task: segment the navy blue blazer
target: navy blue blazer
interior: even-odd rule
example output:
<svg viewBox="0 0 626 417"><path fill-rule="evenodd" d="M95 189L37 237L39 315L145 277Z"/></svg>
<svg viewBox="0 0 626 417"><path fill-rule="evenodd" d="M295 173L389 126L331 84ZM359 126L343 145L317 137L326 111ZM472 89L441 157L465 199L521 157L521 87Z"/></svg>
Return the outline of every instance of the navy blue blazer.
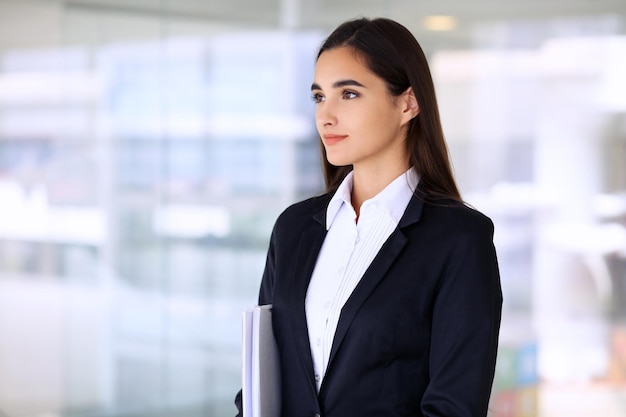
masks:
<svg viewBox="0 0 626 417"><path fill-rule="evenodd" d="M305 313L305 295L326 231L326 208L333 194L327 194L292 205L280 215L273 229L259 295L259 304L273 304L273 325L280 353L282 381L282 417L376 417L397 416L486 417L494 373L502 304L502 296L496 255L493 243L493 224L488 217L460 203L446 200L430 203L417 196L412 198L396 230L390 235L342 309L331 351L328 367L318 395L316 388ZM235 401L240 409L240 396Z"/></svg>

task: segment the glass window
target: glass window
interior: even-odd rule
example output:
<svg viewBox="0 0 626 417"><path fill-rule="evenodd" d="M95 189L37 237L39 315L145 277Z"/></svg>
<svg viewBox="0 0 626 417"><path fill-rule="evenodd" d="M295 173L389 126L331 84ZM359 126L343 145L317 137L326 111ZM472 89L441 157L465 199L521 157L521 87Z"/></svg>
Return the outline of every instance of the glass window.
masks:
<svg viewBox="0 0 626 417"><path fill-rule="evenodd" d="M240 385L240 313L256 301L272 226L279 213L291 203L324 191L310 90L317 48L332 26L356 15L386 15L408 25L428 52L455 171L465 199L494 219L505 302L499 357L491 408L493 415L534 416L618 415L626 398L626 283L626 113L625 6L618 1L595 4L576 1L556 12L538 4L519 5L519 14L499 4L494 14L479 18L454 1L451 8L405 1L336 2L268 1L159 2L0 0L0 335L0 416L234 416L233 398ZM448 15L453 8L459 15L423 20L427 14ZM479 1L475 10L490 10L496 5Z"/></svg>

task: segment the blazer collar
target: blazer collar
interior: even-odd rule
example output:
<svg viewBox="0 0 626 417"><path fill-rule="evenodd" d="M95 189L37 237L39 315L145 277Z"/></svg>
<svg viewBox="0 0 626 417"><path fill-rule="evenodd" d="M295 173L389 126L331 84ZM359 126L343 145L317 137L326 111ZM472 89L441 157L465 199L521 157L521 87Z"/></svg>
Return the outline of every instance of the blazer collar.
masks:
<svg viewBox="0 0 626 417"><path fill-rule="evenodd" d="M333 341L327 370L327 374L333 365L333 360L339 350L353 320L361 306L375 289L383 278L388 270L395 261L408 241L403 229L419 221L424 203L422 199L414 195L411 199L402 217L398 226L383 245L380 250L346 302L342 309L338 324Z"/></svg>
<svg viewBox="0 0 626 417"><path fill-rule="evenodd" d="M327 232L325 225L326 209L332 194L328 194L323 198L313 214L311 222L305 227L300 237L299 246L295 253L296 261L290 288L290 311L292 315L292 329L301 362L307 373L311 388L317 397L317 392L314 374L306 317L305 300L308 287L317 258Z"/></svg>
<svg viewBox="0 0 626 417"><path fill-rule="evenodd" d="M332 195L328 195L312 215L313 221L302 233L297 254L297 259L295 275L291 282L291 311L293 315L292 325L302 366L306 369L311 384L311 388L315 390L314 370L306 321L305 302L306 294L315 264L326 234L326 221L327 205ZM411 199L400 221L397 229L393 232L380 250L348 299L342 310L334 338L327 370L327 374L332 371L333 361L353 320L361 306L383 278L407 242L403 229L419 221L424 203L422 198L418 194L420 186ZM325 386L322 382L322 391Z"/></svg>

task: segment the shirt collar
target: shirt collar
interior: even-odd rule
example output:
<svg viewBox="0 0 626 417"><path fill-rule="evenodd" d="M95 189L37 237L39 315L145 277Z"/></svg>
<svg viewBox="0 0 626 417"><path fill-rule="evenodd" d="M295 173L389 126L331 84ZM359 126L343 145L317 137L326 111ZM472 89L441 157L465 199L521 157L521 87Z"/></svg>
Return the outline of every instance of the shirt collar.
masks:
<svg viewBox="0 0 626 417"><path fill-rule="evenodd" d="M419 182L419 176L414 168L410 168L394 180L378 194L372 198L366 201L363 205L369 204L375 202L382 204L387 212L396 223L398 224ZM353 173L351 170L341 183L327 206L326 217L326 230L330 229L337 215L344 204L356 215L351 204L351 193L353 185Z"/></svg>
<svg viewBox="0 0 626 417"><path fill-rule="evenodd" d="M329 230L343 204L347 204L352 210L351 199L351 192L353 185L353 173L351 170L338 187L327 207L326 220L326 229Z"/></svg>

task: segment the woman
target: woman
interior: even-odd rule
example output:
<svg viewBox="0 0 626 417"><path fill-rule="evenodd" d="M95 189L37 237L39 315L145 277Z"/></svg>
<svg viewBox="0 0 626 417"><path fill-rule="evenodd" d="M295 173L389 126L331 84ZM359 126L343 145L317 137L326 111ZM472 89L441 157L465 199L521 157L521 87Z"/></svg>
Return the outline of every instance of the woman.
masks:
<svg viewBox="0 0 626 417"><path fill-rule="evenodd" d="M494 371L502 301L496 256L492 241L494 225L488 218L463 204L453 177L438 112L434 89L426 59L416 40L406 28L389 19L360 19L341 24L324 43L318 55L312 89L316 110L316 123L321 139L328 193L290 206L280 215L273 230L258 304L273 304L273 326L279 348L283 386L282 407L283 417L486 416Z"/></svg>

